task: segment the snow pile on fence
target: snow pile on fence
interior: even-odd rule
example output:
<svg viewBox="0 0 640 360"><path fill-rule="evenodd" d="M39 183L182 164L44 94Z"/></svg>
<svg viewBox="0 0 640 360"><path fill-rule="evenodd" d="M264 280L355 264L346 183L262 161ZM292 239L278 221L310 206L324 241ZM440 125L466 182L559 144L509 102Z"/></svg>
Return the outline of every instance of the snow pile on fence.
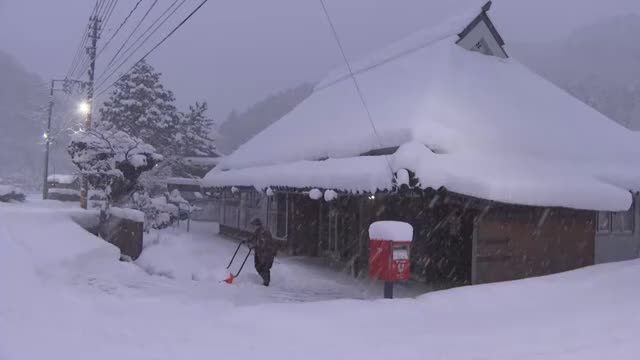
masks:
<svg viewBox="0 0 640 360"><path fill-rule="evenodd" d="M47 181L49 182L53 182L61 184L71 184L75 181L76 181L78 177L77 175L67 174L52 174L47 177Z"/></svg>
<svg viewBox="0 0 640 360"><path fill-rule="evenodd" d="M61 188L49 188L48 191L49 194L56 194L65 195L76 196L80 196L80 191L75 189Z"/></svg>
<svg viewBox="0 0 640 360"><path fill-rule="evenodd" d="M204 178L203 186L222 186L243 185L261 188L274 186L330 188L345 191L390 190L395 172L404 169L415 172L421 188L445 188L462 194L509 203L604 210L627 210L631 203L631 191L640 191L640 135L622 127L530 71L513 59L501 59L465 50L455 44L455 35L377 66L361 69L357 77L377 131L373 129L352 82L346 79L319 90L284 117L244 144ZM359 156L372 150L398 147L402 150L389 158L390 167L383 157Z"/></svg>
<svg viewBox="0 0 640 360"><path fill-rule="evenodd" d="M110 215L120 218L130 220L136 222L143 223L145 219L145 216L144 212L134 209L126 208L110 207Z"/></svg>

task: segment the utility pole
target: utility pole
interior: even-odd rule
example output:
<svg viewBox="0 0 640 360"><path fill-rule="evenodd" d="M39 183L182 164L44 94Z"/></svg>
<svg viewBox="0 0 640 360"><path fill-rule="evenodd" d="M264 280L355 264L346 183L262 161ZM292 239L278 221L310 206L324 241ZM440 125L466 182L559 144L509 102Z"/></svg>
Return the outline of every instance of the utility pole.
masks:
<svg viewBox="0 0 640 360"><path fill-rule="evenodd" d="M47 199L48 195L48 169L49 161L50 141L51 143L50 136L51 127L53 104L54 106L54 92L55 80L51 80L50 92L49 97L48 115L47 122L47 130L43 136L45 141L45 159L44 163L43 186L43 200Z"/></svg>
<svg viewBox="0 0 640 360"><path fill-rule="evenodd" d="M50 145L53 140L51 133L52 116L54 104L54 91L62 91L68 94L72 92L72 86L79 85L83 90L86 86L86 83L78 80L64 79L52 79L50 85L49 103L47 119L47 127L46 131L43 135L45 142L45 156L44 163L43 186L43 199L47 199L48 195L48 179L49 161ZM61 83L63 84L62 88L56 88L56 84Z"/></svg>
<svg viewBox="0 0 640 360"><path fill-rule="evenodd" d="M88 84L88 95L87 99L88 107L88 111L86 115L85 126L84 125L85 130L89 130L92 125L92 118L94 85L95 65L97 53L97 44L99 37L100 26L101 20L96 16L90 17L90 22L89 26L90 28L88 36L91 42L87 50L90 59L90 63L88 71L88 75L89 79ZM83 174L81 180L81 185L80 204L81 208L87 209L88 183Z"/></svg>
<svg viewBox="0 0 640 360"><path fill-rule="evenodd" d="M90 58L90 65L88 71L88 75L89 79L88 84L88 96L87 101L89 105L89 110L87 114L85 126L86 129L90 129L92 125L92 118L94 85L95 65L97 53L97 42L99 38L100 25L101 21L97 16L90 17L90 30L89 37L91 40L91 45L87 48L87 52Z"/></svg>

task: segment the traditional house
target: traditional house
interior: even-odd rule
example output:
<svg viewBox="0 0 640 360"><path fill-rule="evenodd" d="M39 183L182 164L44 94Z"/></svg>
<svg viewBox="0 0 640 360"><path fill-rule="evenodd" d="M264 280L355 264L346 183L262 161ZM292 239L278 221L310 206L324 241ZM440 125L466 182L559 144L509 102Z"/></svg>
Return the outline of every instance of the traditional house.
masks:
<svg viewBox="0 0 640 360"><path fill-rule="evenodd" d="M504 42L488 16L491 3L474 5L471 14L459 16L412 36L343 69L330 74L303 103L228 156L202 180L207 192L219 199L222 234L245 236L251 217L262 217L282 244L294 254L330 257L359 275L368 264L368 225L375 220L398 220L410 222L415 229L411 255L413 276L426 281L451 285L500 281L554 273L593 264L597 211L626 211L632 204L632 192L640 188L640 136L620 126L525 68L506 54Z"/></svg>

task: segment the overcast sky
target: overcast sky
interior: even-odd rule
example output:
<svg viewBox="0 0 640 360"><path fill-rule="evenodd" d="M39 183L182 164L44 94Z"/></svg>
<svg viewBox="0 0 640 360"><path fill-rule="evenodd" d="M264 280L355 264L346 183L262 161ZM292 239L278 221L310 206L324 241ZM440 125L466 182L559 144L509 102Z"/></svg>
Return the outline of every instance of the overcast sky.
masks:
<svg viewBox="0 0 640 360"><path fill-rule="evenodd" d="M318 0L241 0L227 1L211 0L150 58L151 63L164 73L166 85L175 92L181 105L197 100L207 100L218 119L235 107L241 109L271 93L307 80L317 80L331 68L342 63ZM0 48L16 57L24 66L46 79L64 76L68 69L93 5L94 0L0 0ZM490 14L506 41L549 41L565 35L582 25L608 17L631 13L640 14L640 0L496 0ZM325 0L350 58L355 58L430 24L429 11L435 3L448 4L461 0ZM138 0L120 0L101 40L103 44ZM162 36L202 0L187 0L179 12L156 35ZM141 5L120 33L125 36L154 0L142 0ZM116 37L101 57L105 61L117 50L124 37ZM159 0L148 18L154 20L173 0ZM102 73L100 63L96 73ZM141 57L142 52L131 60Z"/></svg>

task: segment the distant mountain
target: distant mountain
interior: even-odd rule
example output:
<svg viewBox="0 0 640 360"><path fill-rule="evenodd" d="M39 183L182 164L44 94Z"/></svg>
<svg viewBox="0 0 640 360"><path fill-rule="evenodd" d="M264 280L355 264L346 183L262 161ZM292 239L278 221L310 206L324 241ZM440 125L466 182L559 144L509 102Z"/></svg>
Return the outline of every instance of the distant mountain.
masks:
<svg viewBox="0 0 640 360"><path fill-rule="evenodd" d="M305 83L295 87L282 91L277 94L268 97L255 104L245 111L240 113L233 111L229 114L225 122L220 125L217 146L223 153L228 154L232 152L244 143L261 131L288 113L300 103L310 96L313 91L314 84Z"/></svg>
<svg viewBox="0 0 640 360"><path fill-rule="evenodd" d="M18 184L28 189L38 188L42 181L43 153L44 147L42 143L43 125L47 102L47 94L45 82L33 74L24 69L18 62L9 55L0 51L0 177L2 181Z"/></svg>
<svg viewBox="0 0 640 360"><path fill-rule="evenodd" d="M509 45L510 54L539 74L622 125L634 130L640 130L640 40L640 15L628 15L613 18L584 27L564 39L551 43L544 44L536 43L519 43Z"/></svg>

